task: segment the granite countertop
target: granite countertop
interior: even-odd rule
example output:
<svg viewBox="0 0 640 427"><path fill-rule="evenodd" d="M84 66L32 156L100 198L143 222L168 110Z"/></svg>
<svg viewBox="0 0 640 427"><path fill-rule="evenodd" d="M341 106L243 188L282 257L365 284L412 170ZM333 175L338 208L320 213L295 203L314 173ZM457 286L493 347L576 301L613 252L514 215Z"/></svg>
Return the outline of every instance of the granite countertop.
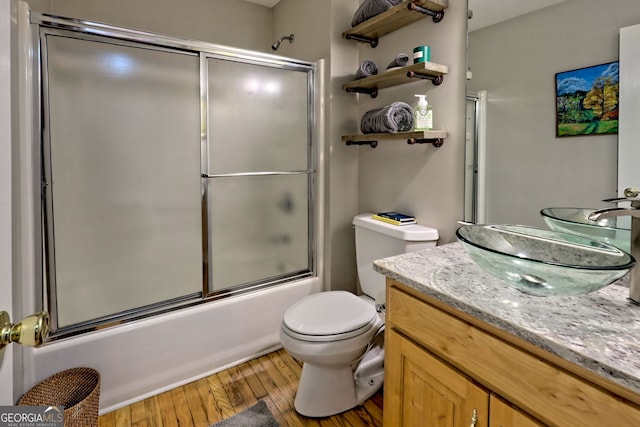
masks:
<svg viewBox="0 0 640 427"><path fill-rule="evenodd" d="M433 248L374 261L375 270L410 287L550 352L634 391L640 394L640 308L627 300L629 288L622 285L625 278L598 291L583 295L567 297L538 297L525 294L488 274L474 263L468 256L460 243L456 242Z"/></svg>

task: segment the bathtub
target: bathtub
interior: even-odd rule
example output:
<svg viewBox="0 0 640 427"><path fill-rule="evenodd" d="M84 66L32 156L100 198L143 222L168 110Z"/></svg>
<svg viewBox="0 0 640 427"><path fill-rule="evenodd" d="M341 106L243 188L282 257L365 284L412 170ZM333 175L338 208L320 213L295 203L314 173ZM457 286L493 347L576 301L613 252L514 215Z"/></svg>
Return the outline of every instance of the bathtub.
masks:
<svg viewBox="0 0 640 427"><path fill-rule="evenodd" d="M280 348L279 335L280 324L285 311L293 302L305 296L323 290L318 277L300 280L245 294L205 303L189 308L51 343L38 348L24 349L24 374L25 390L48 376L65 369L82 366L94 368L101 374L100 414L104 414L162 392L215 373Z"/></svg>

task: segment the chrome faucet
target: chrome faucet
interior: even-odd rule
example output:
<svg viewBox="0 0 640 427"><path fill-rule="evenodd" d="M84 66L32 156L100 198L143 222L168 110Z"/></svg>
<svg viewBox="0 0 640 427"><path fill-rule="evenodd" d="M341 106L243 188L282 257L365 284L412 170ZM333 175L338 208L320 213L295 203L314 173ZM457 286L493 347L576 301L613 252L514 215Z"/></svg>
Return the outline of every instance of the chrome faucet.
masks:
<svg viewBox="0 0 640 427"><path fill-rule="evenodd" d="M607 218L622 216L632 216L631 227L631 240L630 251L632 256L640 263L640 190L633 188L627 188L624 192L625 197L603 200L604 202L615 203L623 202L627 201L631 202L630 207L623 207L607 208L594 211L588 216L589 220L596 221ZM640 305L640 268L636 266L631 270L630 277L630 282L629 299L635 304Z"/></svg>

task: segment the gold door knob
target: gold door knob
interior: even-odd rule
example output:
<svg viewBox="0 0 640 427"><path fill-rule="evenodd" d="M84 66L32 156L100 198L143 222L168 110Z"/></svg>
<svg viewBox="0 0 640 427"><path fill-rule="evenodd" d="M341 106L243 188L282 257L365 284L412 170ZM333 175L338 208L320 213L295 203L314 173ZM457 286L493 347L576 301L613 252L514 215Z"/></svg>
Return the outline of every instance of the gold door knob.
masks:
<svg viewBox="0 0 640 427"><path fill-rule="evenodd" d="M42 344L48 336L49 330L49 316L47 312L43 311L27 317L17 324L11 324L9 314L4 311L0 311L0 350L8 344L15 342L27 346L37 346Z"/></svg>

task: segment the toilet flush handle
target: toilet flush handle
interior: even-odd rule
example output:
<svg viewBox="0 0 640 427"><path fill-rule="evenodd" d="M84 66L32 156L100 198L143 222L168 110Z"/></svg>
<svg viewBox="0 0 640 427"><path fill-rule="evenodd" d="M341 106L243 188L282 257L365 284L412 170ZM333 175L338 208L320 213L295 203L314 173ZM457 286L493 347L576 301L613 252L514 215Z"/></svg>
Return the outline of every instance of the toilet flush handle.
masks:
<svg viewBox="0 0 640 427"><path fill-rule="evenodd" d="M377 292L377 293L374 298L375 307L377 312L380 313L385 313L386 309L386 290L384 289L382 290Z"/></svg>

